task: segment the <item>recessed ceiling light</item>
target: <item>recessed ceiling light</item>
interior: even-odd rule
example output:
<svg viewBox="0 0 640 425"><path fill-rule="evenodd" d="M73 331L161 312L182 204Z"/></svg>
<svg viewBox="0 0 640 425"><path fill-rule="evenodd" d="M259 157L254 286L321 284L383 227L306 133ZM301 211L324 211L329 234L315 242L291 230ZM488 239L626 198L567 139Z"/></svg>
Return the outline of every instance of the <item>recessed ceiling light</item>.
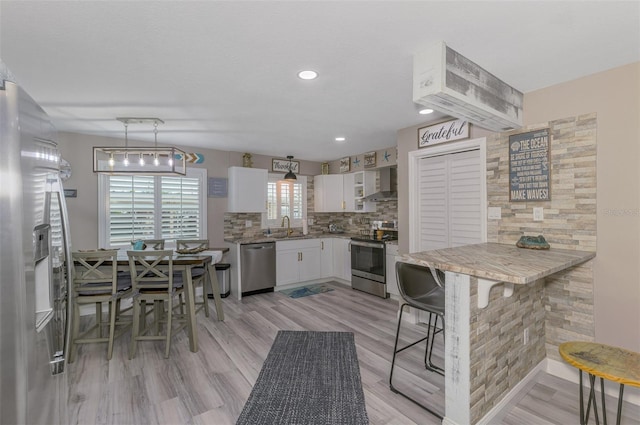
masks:
<svg viewBox="0 0 640 425"><path fill-rule="evenodd" d="M335 140L337 142L343 142L347 139L344 137L336 137Z"/></svg>
<svg viewBox="0 0 640 425"><path fill-rule="evenodd" d="M425 115L433 113L435 111L432 109L428 109L428 108L426 109L421 109L419 112L419 114Z"/></svg>
<svg viewBox="0 0 640 425"><path fill-rule="evenodd" d="M318 77L318 73L314 71L310 70L303 70L305 71L301 71L297 74L299 78L303 79L304 80L312 80Z"/></svg>

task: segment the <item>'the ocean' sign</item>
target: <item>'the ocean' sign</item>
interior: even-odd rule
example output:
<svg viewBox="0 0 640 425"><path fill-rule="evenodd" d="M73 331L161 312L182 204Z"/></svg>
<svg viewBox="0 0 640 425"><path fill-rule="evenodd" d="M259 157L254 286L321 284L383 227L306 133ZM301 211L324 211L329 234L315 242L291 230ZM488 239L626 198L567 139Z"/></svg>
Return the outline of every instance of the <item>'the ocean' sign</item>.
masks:
<svg viewBox="0 0 640 425"><path fill-rule="evenodd" d="M418 147L423 148L440 143L469 138L469 124L466 120L458 119L456 120L449 121L421 128L418 131Z"/></svg>
<svg viewBox="0 0 640 425"><path fill-rule="evenodd" d="M542 201L551 201L550 178L550 138L549 129L543 129L509 136L509 172L510 186L509 193L511 202Z"/></svg>

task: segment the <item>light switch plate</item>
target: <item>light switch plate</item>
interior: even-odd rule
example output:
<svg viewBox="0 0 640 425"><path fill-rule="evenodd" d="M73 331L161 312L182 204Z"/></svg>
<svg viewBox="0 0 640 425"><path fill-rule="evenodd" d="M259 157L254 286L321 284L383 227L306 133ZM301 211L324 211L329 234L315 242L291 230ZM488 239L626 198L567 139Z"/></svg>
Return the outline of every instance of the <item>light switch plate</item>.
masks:
<svg viewBox="0 0 640 425"><path fill-rule="evenodd" d="M488 207L488 218L491 219L501 219L501 208L499 207Z"/></svg>
<svg viewBox="0 0 640 425"><path fill-rule="evenodd" d="M533 221L542 221L544 220L543 213L543 207L534 207L533 210Z"/></svg>

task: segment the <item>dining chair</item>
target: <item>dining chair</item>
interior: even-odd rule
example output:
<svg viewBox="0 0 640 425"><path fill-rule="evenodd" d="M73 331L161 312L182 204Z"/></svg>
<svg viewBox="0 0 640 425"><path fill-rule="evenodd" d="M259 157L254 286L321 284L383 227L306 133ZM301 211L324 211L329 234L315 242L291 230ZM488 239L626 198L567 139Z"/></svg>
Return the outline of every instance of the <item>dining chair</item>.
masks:
<svg viewBox="0 0 640 425"><path fill-rule="evenodd" d="M443 280L439 271L427 267L409 263L396 262L396 272L398 287L402 300L400 308L389 381L390 389L419 405L437 417L442 418L440 414L397 389L393 384L393 374L397 354L426 340L424 363L426 369L444 376L444 369L433 364L431 360L435 336L440 333L444 333L445 296ZM426 336L401 348L398 348L403 312L406 305L417 310L429 313L428 324L426 328ZM442 325L438 328L438 318Z"/></svg>
<svg viewBox="0 0 640 425"><path fill-rule="evenodd" d="M74 266L74 273L72 282L72 302L73 306L70 363L75 360L78 344L98 343L107 342L107 360L112 358L114 340L120 336L130 327L132 322L121 315L120 306L120 300L132 294L132 284L129 274L117 273L117 250L105 250L101 251L81 252L72 252L72 259ZM94 325L80 333L80 306L95 304L96 319ZM108 303L108 320L103 320L102 313L103 303ZM104 334L104 327L108 327L108 333Z"/></svg>
<svg viewBox="0 0 640 425"><path fill-rule="evenodd" d="M183 254L197 254L210 248L209 241L208 239L176 239L176 252ZM207 292L205 286L205 279L202 279L201 289L202 291L202 300L196 302L197 312L204 309L206 317L209 317L209 310ZM206 275L204 268L200 267L192 269L192 273L194 273Z"/></svg>
<svg viewBox="0 0 640 425"><path fill-rule="evenodd" d="M158 250L144 251L132 250L127 252L133 290L133 323L129 359L135 357L138 341L165 340L165 358L169 357L172 336L188 325L188 315L184 314L182 299L185 289L182 271L174 271L172 250ZM146 302L153 303L152 312L154 316L152 326L147 323ZM192 278L194 282L204 277L204 275L192 271ZM165 324L165 333L161 336L160 327ZM150 334L152 327L155 331L154 334ZM180 312L173 311L180 308ZM195 323L190 325L196 327Z"/></svg>

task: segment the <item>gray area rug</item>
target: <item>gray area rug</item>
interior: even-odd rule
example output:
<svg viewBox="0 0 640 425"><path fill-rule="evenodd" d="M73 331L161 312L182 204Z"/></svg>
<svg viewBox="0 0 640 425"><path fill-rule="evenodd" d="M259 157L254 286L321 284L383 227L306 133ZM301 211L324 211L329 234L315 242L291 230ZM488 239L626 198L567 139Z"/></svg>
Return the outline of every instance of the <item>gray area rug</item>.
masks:
<svg viewBox="0 0 640 425"><path fill-rule="evenodd" d="M368 424L368 420L353 333L347 332L278 331L277 335L247 402L236 424Z"/></svg>

